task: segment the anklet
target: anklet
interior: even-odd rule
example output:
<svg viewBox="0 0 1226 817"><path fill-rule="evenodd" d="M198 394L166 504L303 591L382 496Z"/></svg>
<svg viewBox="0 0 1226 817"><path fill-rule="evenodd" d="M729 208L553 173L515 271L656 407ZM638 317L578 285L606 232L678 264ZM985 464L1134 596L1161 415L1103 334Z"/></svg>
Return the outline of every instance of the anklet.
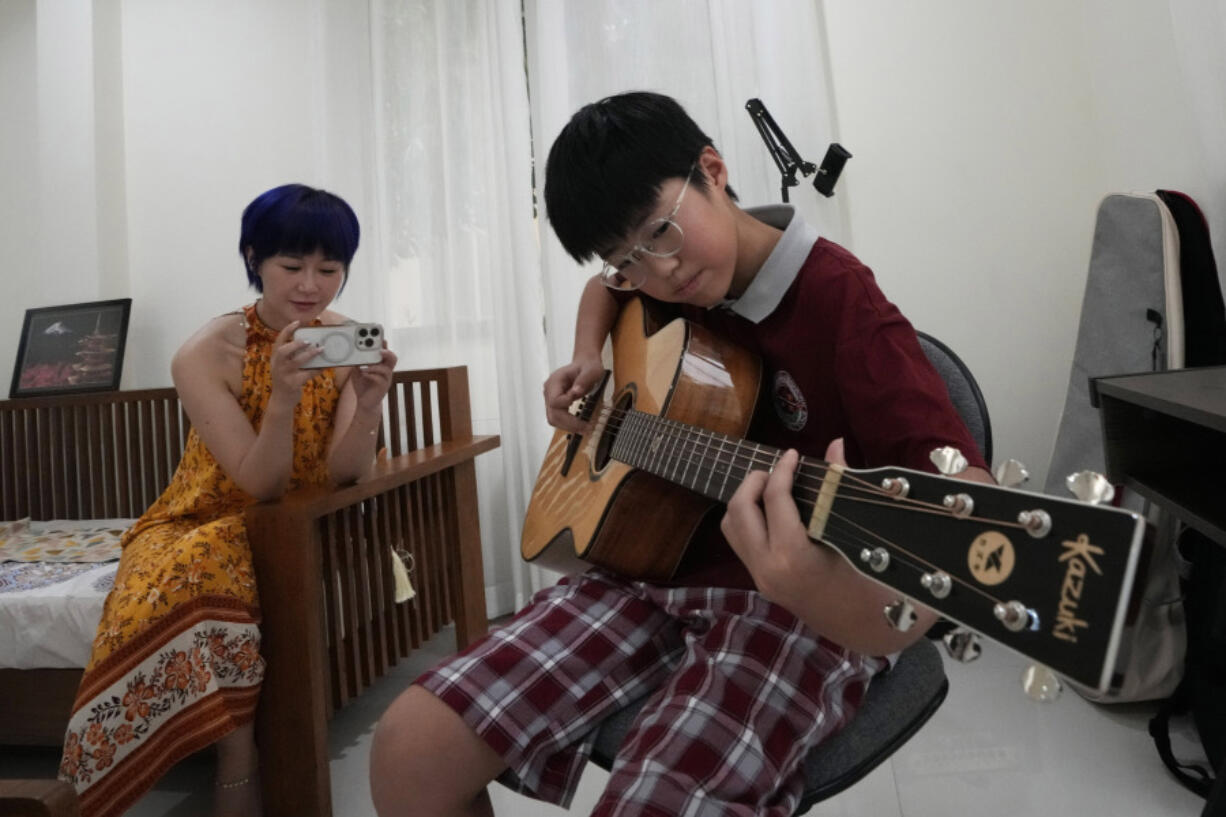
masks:
<svg viewBox="0 0 1226 817"><path fill-rule="evenodd" d="M217 782L216 787L220 789L227 790L233 789L247 785L253 780L250 776L231 782Z"/></svg>

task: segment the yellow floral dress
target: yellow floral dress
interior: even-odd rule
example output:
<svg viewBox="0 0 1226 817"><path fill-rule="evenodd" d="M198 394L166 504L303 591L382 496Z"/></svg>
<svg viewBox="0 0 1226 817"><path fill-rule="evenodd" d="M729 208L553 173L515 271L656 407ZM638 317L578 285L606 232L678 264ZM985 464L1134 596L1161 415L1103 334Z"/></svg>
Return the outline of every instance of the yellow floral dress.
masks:
<svg viewBox="0 0 1226 817"><path fill-rule="evenodd" d="M260 609L243 514L254 499L240 490L214 459L193 428L189 434L180 464L165 492L123 536L123 551L74 707L66 737L59 775L76 786L85 817L120 815L177 761L221 738L253 718L265 665L259 654ZM307 382L295 412L291 488L328 482L327 453L339 393L332 368L324 370ZM240 406L258 432L271 390L270 359L276 332L260 321L253 304L241 312L246 335Z"/></svg>

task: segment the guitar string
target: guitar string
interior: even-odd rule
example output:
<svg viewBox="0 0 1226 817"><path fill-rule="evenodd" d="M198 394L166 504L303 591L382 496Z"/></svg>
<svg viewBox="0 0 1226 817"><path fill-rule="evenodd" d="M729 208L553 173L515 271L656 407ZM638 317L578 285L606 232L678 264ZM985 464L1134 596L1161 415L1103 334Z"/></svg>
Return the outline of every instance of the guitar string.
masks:
<svg viewBox="0 0 1226 817"><path fill-rule="evenodd" d="M845 552L844 547L867 547L873 545L885 545L891 548L895 558L917 572L922 573L925 567L932 570L940 570L939 566L904 546L851 520L844 515L832 510L829 515L826 528L830 535L828 544L836 548L846 558L854 562L855 557ZM1002 603L1003 600L959 577L950 575L951 580L993 603ZM729 468L746 474L751 469L741 466L729 464ZM884 494L890 498L878 504L893 506L896 501L892 495ZM941 506L931 512L949 515L949 510ZM922 586L913 594L922 604L924 596L919 591L923 590ZM908 594L907 589L889 585L903 594ZM801 488L799 493L812 495L816 493ZM763 464L773 461L754 458L756 462ZM794 498L798 492L794 486L793 493ZM871 579L873 574L863 571ZM934 606L940 606L938 601Z"/></svg>
<svg viewBox="0 0 1226 817"><path fill-rule="evenodd" d="M699 455L699 467L710 467L712 463L738 471L742 479L756 465L765 466L756 470L769 470L779 458L780 454L763 458L758 457L758 447L751 453L737 453L744 445L727 436L658 416L637 412L638 416L650 418L658 424L670 426L686 435L681 444L707 438ZM950 508L934 502L925 502L909 497L899 497L851 473L844 471L839 490L847 500L892 507L903 507L915 511L1020 529L1026 527L1017 521L976 516L957 517ZM801 457L794 482L807 492L805 498L812 500L817 496L829 465L815 458ZM723 445L713 458L707 456L711 440L716 439L717 435L732 444L729 453L731 459L726 462L722 457ZM603 416L607 418L630 416L631 411L606 407ZM604 427L615 432L620 430L622 423L607 422ZM687 469L694 461L692 452L687 461ZM818 469L820 474L810 474L805 469ZM748 460L749 466L741 465L737 460ZM674 433L672 438L675 447L677 439Z"/></svg>
<svg viewBox="0 0 1226 817"><path fill-rule="evenodd" d="M742 480L756 465L766 466L762 470L770 470L782 454L776 449L774 454L760 457L760 446L755 445L752 452L744 453L745 442L736 442L729 436L640 411L620 409L606 405L602 407L601 416L607 430L617 433L627 418L636 415L668 427L675 448L679 431L683 451L687 441L699 450L698 468L725 465L729 470L739 472ZM915 571L923 572L922 566L939 571L939 566L900 545L832 510L827 521L827 529L845 539L847 544L865 546L876 543L889 545L900 559ZM954 517L951 510L941 505L896 496L855 475L844 472L840 481L856 482L859 493L873 498L846 497L853 501L890 507L909 506L913 510ZM801 456L794 480L793 496L800 492L802 499L815 500L829 465L823 461ZM1001 599L958 577L951 576L952 581L994 603L1001 603ZM968 521L994 522L1021 528L1019 523L975 517L955 517ZM719 451L712 458L706 455L717 436L721 438ZM686 462L686 473L694 461L694 451L682 457ZM728 463L722 459L724 443L731 443ZM820 470L820 475L806 473L806 468ZM741 465L737 460L748 460L748 465ZM905 589L894 587L897 591L905 593ZM924 603L917 592L917 600ZM842 547L834 545L842 553Z"/></svg>
<svg viewBox="0 0 1226 817"><path fill-rule="evenodd" d="M710 440L722 436L721 452L716 454L714 462L722 464L723 443L729 443L730 465L737 459L748 459L751 467L743 469L747 473L754 464L770 467L778 460L779 454L764 459L757 457L761 446L756 446L753 454L737 453L737 448L743 448L744 442L739 443L727 435L712 432L655 415L624 410L610 409L605 416L629 416L633 413L680 431L689 436L691 442L696 437L706 436ZM868 482L845 472L845 478L862 486L867 491L874 495L893 496ZM798 470L798 484L816 479L819 487L824 474L818 475L811 475ZM802 464L826 470L830 467L822 461L802 456ZM605 427L615 432L620 430L621 422L616 424L607 423ZM677 435L673 434L669 437L676 445ZM707 462L703 453L703 464Z"/></svg>
<svg viewBox="0 0 1226 817"><path fill-rule="evenodd" d="M1021 524L1013 521L971 516L958 517L948 508L941 504L897 496L845 471L838 490L848 500L893 507L906 506L911 510L1004 526L1022 528ZM715 453L713 458L706 456L711 447L708 442L698 454L700 468L715 465L736 472L741 480L756 465L765 466L755 470L768 470L778 459L778 455L764 459L757 456L757 451L751 454L736 453L735 448L729 452L731 458L725 462L721 451ZM802 457L793 483L805 491L805 499L814 500L819 493L828 465L822 461L807 457ZM688 468L694 461L694 453L685 458ZM823 473L819 475L808 473L806 469L821 469ZM687 430L691 427L679 424L692 437L697 436ZM748 460L749 466L743 465L737 460ZM712 438L713 432L702 432Z"/></svg>
<svg viewBox="0 0 1226 817"><path fill-rule="evenodd" d="M826 529L843 540L843 545L867 547L876 543L890 546L895 557L914 570L923 573L925 567L932 570L940 570L939 566L901 545L832 510L827 521ZM756 448L753 455L741 455L741 459L750 459L751 466L742 466L732 462L727 463L728 468L746 474L752 469L752 464L773 464L779 457L759 459ZM994 604L1003 600L957 576L949 576L955 583L983 597ZM861 502L893 507L897 505L897 498L886 492L877 490L870 483L864 482L873 495L888 497L887 501L857 500ZM920 509L944 515L951 515L950 510L941 506L932 505ZM642 416L677 425L687 430L693 428L653 415L640 414ZM801 498L809 498L816 495L815 491L805 489L802 485L799 491ZM851 560L855 559L842 551L844 546L828 542ZM713 437L713 432L701 430L699 436ZM714 461L718 464L724 464L718 454ZM897 591L906 593L906 589L894 587ZM794 485L793 496L798 493ZM923 597L916 593L917 600ZM807 458L802 458L802 466ZM623 417L629 413L621 412Z"/></svg>

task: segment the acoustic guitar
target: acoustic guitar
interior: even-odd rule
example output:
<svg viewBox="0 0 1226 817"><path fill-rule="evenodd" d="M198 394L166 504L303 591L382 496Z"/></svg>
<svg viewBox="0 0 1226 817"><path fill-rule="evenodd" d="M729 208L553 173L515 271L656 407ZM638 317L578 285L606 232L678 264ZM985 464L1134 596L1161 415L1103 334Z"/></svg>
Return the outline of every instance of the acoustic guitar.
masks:
<svg viewBox="0 0 1226 817"><path fill-rule="evenodd" d="M896 467L853 469L802 456L792 492L811 539L834 548L865 575L1086 686L1105 692L1115 671L1144 531L1144 519L1127 511ZM525 560L566 573L597 564L630 578L663 580L671 577L704 517L729 499L750 470L768 470L783 452L745 439L758 393L761 368L756 358L700 326L678 318L653 332L641 300L625 304L613 332L613 386L606 401L604 384L581 402L579 412L592 423L587 434L555 433L542 465L524 523L521 552Z"/></svg>

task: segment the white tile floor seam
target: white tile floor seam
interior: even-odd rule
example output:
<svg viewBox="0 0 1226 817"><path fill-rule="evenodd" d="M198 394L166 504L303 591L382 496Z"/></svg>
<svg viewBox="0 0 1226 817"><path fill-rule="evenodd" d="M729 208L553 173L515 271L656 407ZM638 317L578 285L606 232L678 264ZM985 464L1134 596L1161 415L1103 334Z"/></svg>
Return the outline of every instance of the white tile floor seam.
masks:
<svg viewBox="0 0 1226 817"><path fill-rule="evenodd" d="M1068 691L1054 704L1037 704L1024 696L1017 681L1026 661L989 643L981 660L969 665L946 663L951 685L947 699L928 724L891 758L854 786L808 812L815 817L941 817L990 814L994 817L1109 815L1116 817L1199 817L1204 802L1181 787L1162 765L1147 730L1149 706L1098 707ZM452 647L453 632L448 629L336 716L329 729L334 812L339 817L367 817L374 814L369 795L367 765L371 736L380 713L414 677ZM213 761L205 754L189 759L171 771L157 787L128 812L129 817L194 817L208 814ZM493 785L491 797L499 817L540 817L589 813L608 777L604 771L589 765L570 811L546 806ZM0 747L0 777L52 777L59 758L54 751ZM1177 755L1189 758L1203 757L1191 726L1182 721L1173 739Z"/></svg>

